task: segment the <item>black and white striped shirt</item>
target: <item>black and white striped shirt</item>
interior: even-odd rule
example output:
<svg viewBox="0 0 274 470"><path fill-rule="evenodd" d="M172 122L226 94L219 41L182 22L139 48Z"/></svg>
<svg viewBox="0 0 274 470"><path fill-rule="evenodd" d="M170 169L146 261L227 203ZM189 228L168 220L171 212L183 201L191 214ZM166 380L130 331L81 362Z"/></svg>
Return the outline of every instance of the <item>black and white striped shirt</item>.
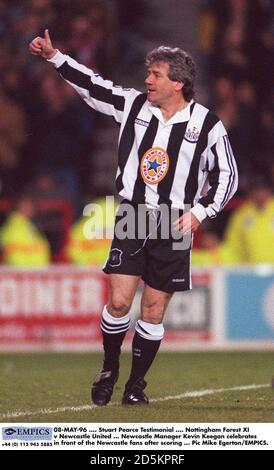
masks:
<svg viewBox="0 0 274 470"><path fill-rule="evenodd" d="M117 190L122 197L136 203L145 203L149 206L157 208L161 203L166 203L175 208L183 209L186 204L191 205L193 214L201 221L206 217L214 218L236 192L238 179L236 164L225 128L217 116L201 105L192 100L187 107L177 113L165 123L160 109L149 102L146 94L133 89L126 89L116 86L110 81L104 79L85 66L78 64L74 59L59 52L50 60L64 79L76 90L89 106L100 112L112 116L120 125L118 156L118 168L116 178Z"/></svg>

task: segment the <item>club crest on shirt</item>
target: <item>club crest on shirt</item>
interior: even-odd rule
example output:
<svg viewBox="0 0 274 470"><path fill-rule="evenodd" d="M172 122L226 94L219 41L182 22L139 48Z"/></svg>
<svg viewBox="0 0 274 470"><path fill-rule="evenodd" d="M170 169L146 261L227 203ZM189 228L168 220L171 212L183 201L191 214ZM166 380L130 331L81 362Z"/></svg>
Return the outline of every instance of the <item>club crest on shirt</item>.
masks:
<svg viewBox="0 0 274 470"><path fill-rule="evenodd" d="M149 184L156 184L160 182L166 175L169 167L169 157L167 153L163 148L157 147L151 147L143 156L141 162L140 169L142 177L145 182Z"/></svg>
<svg viewBox="0 0 274 470"><path fill-rule="evenodd" d="M185 137L184 135L185 140L186 140L191 143L196 143L198 141L200 133L198 129L194 126L192 128L188 128L185 133Z"/></svg>

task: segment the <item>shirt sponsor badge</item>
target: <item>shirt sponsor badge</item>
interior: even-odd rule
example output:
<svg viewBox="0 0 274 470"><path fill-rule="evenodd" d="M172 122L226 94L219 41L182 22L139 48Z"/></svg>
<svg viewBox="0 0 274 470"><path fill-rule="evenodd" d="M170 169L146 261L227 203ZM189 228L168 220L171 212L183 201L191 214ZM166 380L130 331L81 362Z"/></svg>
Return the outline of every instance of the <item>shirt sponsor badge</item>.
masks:
<svg viewBox="0 0 274 470"><path fill-rule="evenodd" d="M168 171L169 165L169 157L167 153L163 148L157 147L151 147L143 156L141 162L140 169L142 177L145 182L149 184L156 184L160 182L166 175Z"/></svg>

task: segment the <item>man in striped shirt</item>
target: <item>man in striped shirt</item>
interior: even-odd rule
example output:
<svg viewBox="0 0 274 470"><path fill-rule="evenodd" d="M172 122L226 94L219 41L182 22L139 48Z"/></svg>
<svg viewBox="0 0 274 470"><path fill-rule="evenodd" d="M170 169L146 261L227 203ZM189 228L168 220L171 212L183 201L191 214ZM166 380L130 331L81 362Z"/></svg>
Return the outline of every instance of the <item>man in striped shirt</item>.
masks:
<svg viewBox="0 0 274 470"><path fill-rule="evenodd" d="M110 401L114 386L118 378L120 349L129 326L129 311L141 277L145 281L141 304L141 319L136 322L132 348L132 367L129 379L125 387L122 403L126 405L149 404L144 391L146 384L144 378L156 355L164 334L163 317L170 298L175 291L183 291L191 288L190 267L191 243L182 245L184 249L176 248L174 230L183 237L193 233L206 217L214 218L237 190L237 169L226 131L218 118L206 108L194 101L195 66L191 56L179 48L160 47L148 53L146 62L148 73L145 81L147 93L116 86L53 47L47 29L43 38L37 37L30 43L30 51L52 62L59 73L93 109L113 117L120 127L116 184L118 192L123 199L116 217L115 233L109 257L104 268L110 279L110 296L108 304L103 308L101 324L105 356L102 371L98 374L92 386L92 401L98 405L105 405ZM132 210L133 215L129 224L135 223L134 236L122 236L124 232L120 230L125 207ZM146 222L144 230L139 234L140 223L139 216L143 209L145 216L141 219ZM168 227L168 236L162 236L163 230Z"/></svg>

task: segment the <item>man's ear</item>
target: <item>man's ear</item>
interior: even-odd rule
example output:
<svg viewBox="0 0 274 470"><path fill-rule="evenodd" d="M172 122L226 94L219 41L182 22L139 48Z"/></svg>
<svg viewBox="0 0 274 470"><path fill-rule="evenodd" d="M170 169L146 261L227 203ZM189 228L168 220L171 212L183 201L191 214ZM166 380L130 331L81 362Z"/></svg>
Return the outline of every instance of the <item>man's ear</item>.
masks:
<svg viewBox="0 0 274 470"><path fill-rule="evenodd" d="M175 82L175 90L178 91L182 90L183 86L184 88L184 83L179 81L177 82Z"/></svg>

